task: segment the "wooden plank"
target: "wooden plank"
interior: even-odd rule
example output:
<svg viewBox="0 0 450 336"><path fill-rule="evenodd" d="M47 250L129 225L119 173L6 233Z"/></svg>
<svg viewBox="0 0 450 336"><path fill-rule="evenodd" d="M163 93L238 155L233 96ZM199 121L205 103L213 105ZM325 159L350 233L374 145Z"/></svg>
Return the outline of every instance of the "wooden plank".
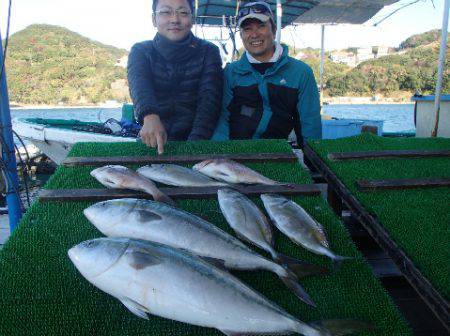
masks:
<svg viewBox="0 0 450 336"><path fill-rule="evenodd" d="M438 292L424 275L418 269L404 251L400 249L396 243L391 238L386 230L378 220L365 209L355 196L350 193L346 187L331 170L319 156L309 145L305 145L303 150L305 155L315 167L319 171L321 172L326 180L342 199L343 203L348 207L355 217L365 228L373 238L388 254L411 285L422 298L441 322L446 329L450 332L450 305L446 298Z"/></svg>
<svg viewBox="0 0 450 336"><path fill-rule="evenodd" d="M134 156L112 157L70 157L65 159L62 163L63 166L101 166L111 164L119 164L121 165L136 164L142 165L156 163L195 163L210 159L229 159L241 162L264 162L268 161L287 162L297 162L297 157L292 153L267 153L241 154L212 154L190 155L158 156Z"/></svg>
<svg viewBox="0 0 450 336"><path fill-rule="evenodd" d="M450 178L419 178L415 179L400 179L378 180L360 180L355 182L359 190L364 191L391 190L403 189L426 188L444 187L445 186L450 187Z"/></svg>
<svg viewBox="0 0 450 336"><path fill-rule="evenodd" d="M329 153L327 157L333 161L353 160L360 159L372 159L377 158L381 159L390 158L415 158L438 157L450 157L450 150L386 150L384 151L367 151L357 152L335 153Z"/></svg>
<svg viewBox="0 0 450 336"><path fill-rule="evenodd" d="M137 191L122 189L50 189L41 191L39 199L41 202L68 201L98 201L110 199L125 198L136 198L153 199L151 195ZM276 193L286 195L295 195L316 196L320 195L320 187L313 184L291 184L287 185L276 185L272 186L266 185L244 186L240 185L232 187L244 194L251 196L258 196L264 193ZM217 191L221 187L179 187L177 188L160 188L160 190L168 196L174 199L194 199L217 198Z"/></svg>
<svg viewBox="0 0 450 336"><path fill-rule="evenodd" d="M333 188L328 187L327 200L328 203L331 207L337 216L340 218L342 217L342 201L338 194L335 192Z"/></svg>

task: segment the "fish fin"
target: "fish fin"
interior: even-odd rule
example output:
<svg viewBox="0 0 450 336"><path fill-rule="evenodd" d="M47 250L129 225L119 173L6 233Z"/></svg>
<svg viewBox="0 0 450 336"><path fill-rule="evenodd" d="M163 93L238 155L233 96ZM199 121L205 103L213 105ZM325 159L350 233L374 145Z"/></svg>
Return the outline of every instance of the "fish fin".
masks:
<svg viewBox="0 0 450 336"><path fill-rule="evenodd" d="M139 220L142 222L149 222L158 220L162 220L162 217L159 215L149 210L136 210L136 211L139 216Z"/></svg>
<svg viewBox="0 0 450 336"><path fill-rule="evenodd" d="M333 270L336 271L339 269L343 261L347 260L354 259L353 257L348 257L344 256L334 255L332 258L333 266Z"/></svg>
<svg viewBox="0 0 450 336"><path fill-rule="evenodd" d="M161 263L161 259L159 257L147 252L146 250L137 250L129 253L131 258L130 262L130 266L134 268L134 269L138 271L147 267L153 266Z"/></svg>
<svg viewBox="0 0 450 336"><path fill-rule="evenodd" d="M199 256L201 259L223 270L227 270L224 260L212 257L204 256Z"/></svg>
<svg viewBox="0 0 450 336"><path fill-rule="evenodd" d="M316 305L309 295L304 289L297 281L294 277L290 276L280 276L280 278L285 285L302 301L311 306L316 307Z"/></svg>
<svg viewBox="0 0 450 336"><path fill-rule="evenodd" d="M302 278L310 276L318 275L322 275L328 273L328 269L325 267L309 263L289 256L279 253L277 253L275 260L276 262L289 268L298 278Z"/></svg>
<svg viewBox="0 0 450 336"><path fill-rule="evenodd" d="M376 329L374 325L368 322L349 319L339 319L337 320L326 320L310 323L310 327L311 326L323 332L323 335L341 336L355 333L367 330L371 330Z"/></svg>
<svg viewBox="0 0 450 336"><path fill-rule="evenodd" d="M249 239L243 235L236 231L234 231L236 235L239 239L248 243L254 245L254 242Z"/></svg>
<svg viewBox="0 0 450 336"><path fill-rule="evenodd" d="M275 236L271 225L269 221L265 215L263 217L263 221L265 222L267 230L265 230L261 228L261 231L267 243L268 243L273 249L275 245Z"/></svg>
<svg viewBox="0 0 450 336"><path fill-rule="evenodd" d="M315 229L313 233L314 235L321 245L327 248L329 248L329 244L327 239L326 234L323 228L324 227L318 226L316 231Z"/></svg>
<svg viewBox="0 0 450 336"><path fill-rule="evenodd" d="M146 308L140 304L133 300L128 298L122 298L120 301L124 304L127 309L135 315L141 318L148 319L147 313L150 313L147 308Z"/></svg>

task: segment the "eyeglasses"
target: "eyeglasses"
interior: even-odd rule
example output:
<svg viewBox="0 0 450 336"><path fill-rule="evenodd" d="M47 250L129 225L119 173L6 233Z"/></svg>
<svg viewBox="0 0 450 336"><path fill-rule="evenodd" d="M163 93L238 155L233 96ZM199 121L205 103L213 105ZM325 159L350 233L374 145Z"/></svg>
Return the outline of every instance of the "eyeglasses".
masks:
<svg viewBox="0 0 450 336"><path fill-rule="evenodd" d="M243 17L251 13L258 14L266 14L270 16L272 16L272 12L269 6L260 3L256 3L247 7L242 7L239 11L237 17L237 21Z"/></svg>
<svg viewBox="0 0 450 336"><path fill-rule="evenodd" d="M164 8L162 9L154 12L158 15L163 18L168 18L172 17L176 15L182 18L186 18L193 14L192 13L192 12L187 9L180 9L174 10L171 8Z"/></svg>

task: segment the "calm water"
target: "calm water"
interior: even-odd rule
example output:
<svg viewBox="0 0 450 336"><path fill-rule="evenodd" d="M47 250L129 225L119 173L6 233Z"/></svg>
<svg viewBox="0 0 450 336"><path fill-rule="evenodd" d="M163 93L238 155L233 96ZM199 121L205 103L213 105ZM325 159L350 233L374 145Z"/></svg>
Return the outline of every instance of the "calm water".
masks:
<svg viewBox="0 0 450 336"><path fill-rule="evenodd" d="M398 132L415 131L414 118L414 104L399 104L383 105L325 105L324 108L325 114L334 117L339 118L381 120L383 120L383 132Z"/></svg>
<svg viewBox="0 0 450 336"><path fill-rule="evenodd" d="M324 105L324 114L337 118L361 119L384 120L383 132L390 132L415 131L413 115L414 104L400 105L394 104L392 105ZM40 118L71 119L75 119L83 121L88 121L103 122L110 118L120 119L121 115L121 108L72 108L70 109L15 109L11 111L12 118L20 117L25 118L35 117Z"/></svg>

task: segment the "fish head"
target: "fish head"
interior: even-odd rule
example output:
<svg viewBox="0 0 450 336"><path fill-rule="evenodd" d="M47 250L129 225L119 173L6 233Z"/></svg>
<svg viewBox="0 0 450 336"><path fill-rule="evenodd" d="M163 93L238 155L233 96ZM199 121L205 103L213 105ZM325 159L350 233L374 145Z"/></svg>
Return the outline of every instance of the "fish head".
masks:
<svg viewBox="0 0 450 336"><path fill-rule="evenodd" d="M263 202L264 205L267 209L267 207L278 206L282 206L289 201L288 199L280 195L275 194L271 193L266 193L268 194L262 194L260 197Z"/></svg>
<svg viewBox="0 0 450 336"><path fill-rule="evenodd" d="M208 159L196 164L192 167L193 170L200 171L204 170L207 166L214 162L216 160L211 159Z"/></svg>
<svg viewBox="0 0 450 336"><path fill-rule="evenodd" d="M132 171L124 166L116 165L108 165L98 168L94 169L90 174L95 178L103 185L109 188L119 188L123 185L123 181L128 171Z"/></svg>
<svg viewBox="0 0 450 336"><path fill-rule="evenodd" d="M69 258L75 266L86 279L91 279L103 273L116 263L126 251L129 245L129 239L121 238L100 238L96 239L85 241L69 249L68 254Z"/></svg>
<svg viewBox="0 0 450 336"><path fill-rule="evenodd" d="M86 217L99 231L108 236L116 225L121 224L127 224L127 218L140 201L136 199L116 199L114 200L109 200L96 203L82 211Z"/></svg>
<svg viewBox="0 0 450 336"><path fill-rule="evenodd" d="M245 196L238 191L232 188L226 187L224 188L220 188L218 191L218 199L220 200L233 199L240 199Z"/></svg>
<svg viewBox="0 0 450 336"><path fill-rule="evenodd" d="M142 167L137 170L137 173L141 174L145 176L145 172L155 172L164 171L166 165L164 164L149 164L151 165L146 165Z"/></svg>

